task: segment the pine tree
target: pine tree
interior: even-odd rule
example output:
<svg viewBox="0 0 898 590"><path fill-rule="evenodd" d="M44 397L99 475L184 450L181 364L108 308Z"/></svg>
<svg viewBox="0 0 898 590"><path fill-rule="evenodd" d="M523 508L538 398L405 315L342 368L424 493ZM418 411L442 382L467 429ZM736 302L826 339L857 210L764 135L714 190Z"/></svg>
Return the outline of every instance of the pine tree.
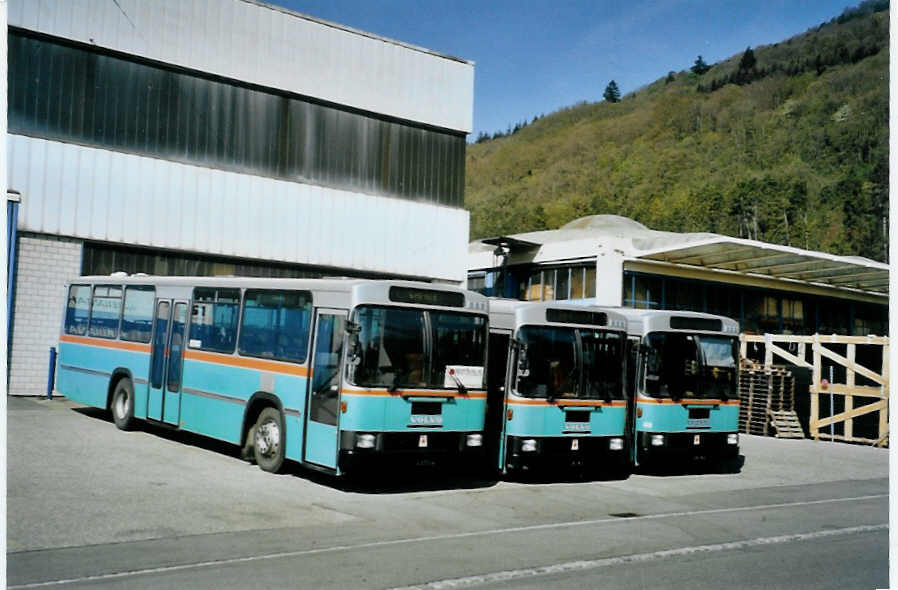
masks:
<svg viewBox="0 0 898 590"><path fill-rule="evenodd" d="M706 63L700 54L695 61L693 66L691 67L691 71L698 75L702 75L711 69L711 66Z"/></svg>
<svg viewBox="0 0 898 590"><path fill-rule="evenodd" d="M744 53L740 61L739 66L739 70L747 72L753 69L756 64L756 59L752 50L749 46Z"/></svg>
<svg viewBox="0 0 898 590"><path fill-rule="evenodd" d="M603 94L605 101L613 103L620 102L620 92L614 80L611 80L607 86Z"/></svg>

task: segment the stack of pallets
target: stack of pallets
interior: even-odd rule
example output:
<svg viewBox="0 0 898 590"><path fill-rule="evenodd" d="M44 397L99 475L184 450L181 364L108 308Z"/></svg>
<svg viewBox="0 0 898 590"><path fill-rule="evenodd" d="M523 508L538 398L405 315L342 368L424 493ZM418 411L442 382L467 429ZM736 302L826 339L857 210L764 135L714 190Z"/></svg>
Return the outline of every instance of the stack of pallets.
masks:
<svg viewBox="0 0 898 590"><path fill-rule="evenodd" d="M804 435L794 410L795 381L792 373L782 366L765 366L743 360L740 370L739 383L740 407L739 430L744 433L785 438L803 438Z"/></svg>

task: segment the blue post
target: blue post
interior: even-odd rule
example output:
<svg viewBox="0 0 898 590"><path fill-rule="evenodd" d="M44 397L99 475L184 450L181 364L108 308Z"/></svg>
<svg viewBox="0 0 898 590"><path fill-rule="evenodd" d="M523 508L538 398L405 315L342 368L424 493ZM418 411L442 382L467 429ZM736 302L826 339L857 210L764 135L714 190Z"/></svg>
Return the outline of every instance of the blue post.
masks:
<svg viewBox="0 0 898 590"><path fill-rule="evenodd" d="M12 326L15 286L15 272L17 248L17 225L18 211L20 203L20 197L18 192L10 190L7 193L7 214L8 218L7 237L7 260L8 270L7 293L7 340L8 350L11 345Z"/></svg>
<svg viewBox="0 0 898 590"><path fill-rule="evenodd" d="M48 379L46 397L48 400L52 400L53 391L55 383L55 378L56 360L57 352L55 347L50 347Z"/></svg>

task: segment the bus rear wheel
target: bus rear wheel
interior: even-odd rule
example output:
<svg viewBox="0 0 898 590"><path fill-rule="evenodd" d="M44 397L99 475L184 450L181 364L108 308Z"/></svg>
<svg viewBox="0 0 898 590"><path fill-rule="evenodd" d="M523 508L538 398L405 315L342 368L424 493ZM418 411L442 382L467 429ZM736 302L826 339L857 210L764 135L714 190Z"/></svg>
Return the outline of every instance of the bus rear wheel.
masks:
<svg viewBox="0 0 898 590"><path fill-rule="evenodd" d="M252 433L253 439L253 450L256 463L265 471L275 473L280 471L283 465L285 453L284 445L283 426L280 412L276 408L266 407L260 414Z"/></svg>
<svg viewBox="0 0 898 590"><path fill-rule="evenodd" d="M116 384L112 397L110 407L113 419L116 426L121 430L127 431L132 429L135 421L134 417L133 386L129 378L121 378Z"/></svg>

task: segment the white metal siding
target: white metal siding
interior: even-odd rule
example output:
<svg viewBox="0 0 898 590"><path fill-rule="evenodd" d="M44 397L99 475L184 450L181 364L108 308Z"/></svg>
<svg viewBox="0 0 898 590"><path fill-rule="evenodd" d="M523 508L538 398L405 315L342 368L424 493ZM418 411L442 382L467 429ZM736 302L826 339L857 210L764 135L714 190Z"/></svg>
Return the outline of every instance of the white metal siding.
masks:
<svg viewBox="0 0 898 590"><path fill-rule="evenodd" d="M37 0L9 0L9 24L171 64L283 90L369 111L467 133L472 129L474 72L471 64L297 16L270 7L237 0Z"/></svg>
<svg viewBox="0 0 898 590"><path fill-rule="evenodd" d="M104 241L268 260L338 267L456 281L464 280L469 213L463 210L191 166L178 163L10 134L8 138L9 186L23 195L18 225L21 230Z"/></svg>

